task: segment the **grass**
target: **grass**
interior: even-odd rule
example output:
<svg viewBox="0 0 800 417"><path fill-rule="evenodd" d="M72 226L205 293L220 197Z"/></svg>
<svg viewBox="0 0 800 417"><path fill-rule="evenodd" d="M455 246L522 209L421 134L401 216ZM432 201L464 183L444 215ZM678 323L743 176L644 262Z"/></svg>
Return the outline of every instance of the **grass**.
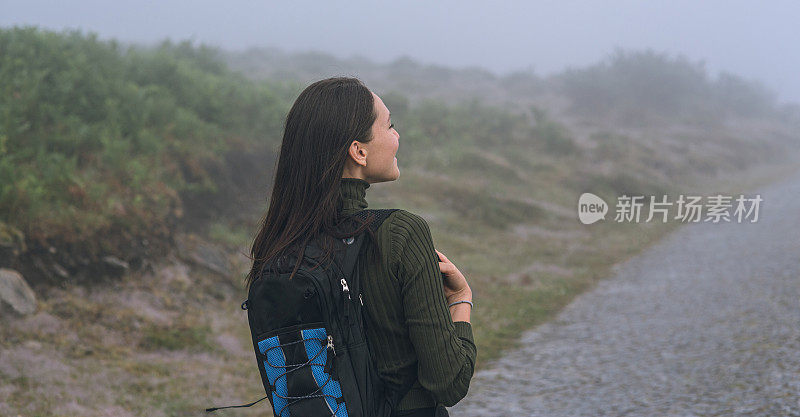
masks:
<svg viewBox="0 0 800 417"><path fill-rule="evenodd" d="M142 337L138 347L146 351L150 351L162 349L171 350L206 351L212 351L215 346L210 342L211 328L207 325L195 325L184 322L178 324L160 325L151 324L142 330Z"/></svg>
<svg viewBox="0 0 800 417"><path fill-rule="evenodd" d="M623 137L594 155L590 151L553 158L543 154L501 150L490 156L481 156L479 149L464 149L461 160L435 170L403 169L399 182L370 187L367 197L371 207L402 207L428 218L436 247L448 255L465 274L473 288L475 305L472 321L478 352L477 369L482 369L508 349L519 347L521 333L549 320L577 296L612 274L612 266L641 252L679 227L680 223L616 223L610 220L586 226L578 222L575 207L579 193L597 188L607 202L624 189L659 190L700 195L745 193L758 185L773 181L799 168L788 161L735 170L713 154L697 155L693 159L710 162L686 168L678 146L669 170L643 157L648 153L636 147L617 165L603 166L604 154L621 148L631 138ZM263 397L263 389L255 366L246 314L238 308L244 293L238 277L220 277L201 270L191 270L182 278L179 274L131 275L120 282L88 289L80 287L54 288L40 298L38 321L49 315L50 327L25 319L0 328L0 352L4 359L0 371L6 401L0 404L0 415L88 415L180 416L199 415L205 407L246 403ZM221 223L210 226L211 239L228 246L244 247L250 242L247 231ZM219 411L219 416L251 416L269 414L266 401L248 409ZM666 171L673 172L671 187L663 184ZM703 176L709 166L715 167L716 176ZM482 167L473 172L464 163Z"/></svg>
<svg viewBox="0 0 800 417"><path fill-rule="evenodd" d="M507 350L519 347L519 334L551 319L576 296L591 288L598 281L611 275L611 267L645 250L682 225L676 222L660 223L621 223L603 222L586 227L591 231L589 237L580 240L570 254L563 253L563 242L537 242L527 246L519 242L509 241L504 245L487 244L481 246L481 251L488 251L492 247L510 250L508 256L503 256L502 251L482 252L482 256L468 255L457 245L451 246L449 238L435 239L445 253L457 253L456 262L475 288L475 308L472 321L479 353L477 368L481 368ZM758 186L798 171L800 165L789 163L751 172L746 176L743 172L720 181L698 184L692 191L702 195L718 192L732 194L746 193ZM527 289L514 283L507 283L493 275L487 276L487 271L495 271L500 277L511 269L524 265L525 251L515 256L513 248L523 246L536 255L526 258L538 262L560 257L564 268L570 272L567 276L550 277L539 275L534 289ZM462 240L461 246L467 246Z"/></svg>

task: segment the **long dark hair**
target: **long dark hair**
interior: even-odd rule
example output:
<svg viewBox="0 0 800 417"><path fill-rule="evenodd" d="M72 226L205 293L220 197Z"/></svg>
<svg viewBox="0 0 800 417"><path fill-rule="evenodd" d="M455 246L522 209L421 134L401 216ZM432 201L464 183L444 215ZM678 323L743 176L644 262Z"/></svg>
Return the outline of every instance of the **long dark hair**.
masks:
<svg viewBox="0 0 800 417"><path fill-rule="evenodd" d="M344 222L339 213L342 207L340 184L352 140L371 142L371 128L377 117L372 92L357 78L335 77L315 82L307 87L295 101L286 118L283 138L268 210L261 222L260 230L254 240L251 252L252 267L244 282L248 287L260 276L265 266L284 259L291 254L298 257L290 277L294 276L302 260L306 244L312 239L321 238L323 253L321 264L332 258L333 245L332 238L341 239L361 232L367 227L370 242L375 242L375 237L368 228L371 218L364 222L356 218L356 223ZM343 228L343 224L357 225L356 230ZM377 245L369 245L378 250Z"/></svg>

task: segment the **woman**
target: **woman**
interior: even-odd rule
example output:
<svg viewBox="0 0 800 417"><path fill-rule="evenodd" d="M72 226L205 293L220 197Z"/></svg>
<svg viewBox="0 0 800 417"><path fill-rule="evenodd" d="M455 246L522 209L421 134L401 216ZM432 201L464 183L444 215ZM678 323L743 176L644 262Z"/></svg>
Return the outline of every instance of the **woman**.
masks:
<svg viewBox="0 0 800 417"><path fill-rule="evenodd" d="M404 210L397 210L388 217L371 237L375 251L366 251L359 261L365 308L368 312L367 333L381 379L397 387L415 381L411 389L397 405L397 416L423 416L446 415L445 406L452 406L465 396L473 373L476 353L470 321L472 292L464 276L444 254L435 250L429 227L422 217ZM247 280L248 285L257 277L264 263L296 250L317 233L334 233L341 219L367 207L365 193L370 184L396 180L399 176L396 155L400 137L391 122L389 110L380 99L357 79L339 77L314 82L301 93L288 114L269 208L251 251L254 262Z"/></svg>

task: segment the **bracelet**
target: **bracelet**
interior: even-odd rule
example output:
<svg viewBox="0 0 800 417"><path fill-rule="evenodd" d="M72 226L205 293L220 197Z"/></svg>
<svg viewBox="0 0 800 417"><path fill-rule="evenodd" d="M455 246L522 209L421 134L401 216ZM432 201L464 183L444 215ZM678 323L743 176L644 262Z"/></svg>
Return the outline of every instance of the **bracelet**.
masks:
<svg viewBox="0 0 800 417"><path fill-rule="evenodd" d="M468 303L473 309L473 303L470 301L464 300L460 300L462 301L457 301L452 303L448 305L448 308L460 303Z"/></svg>

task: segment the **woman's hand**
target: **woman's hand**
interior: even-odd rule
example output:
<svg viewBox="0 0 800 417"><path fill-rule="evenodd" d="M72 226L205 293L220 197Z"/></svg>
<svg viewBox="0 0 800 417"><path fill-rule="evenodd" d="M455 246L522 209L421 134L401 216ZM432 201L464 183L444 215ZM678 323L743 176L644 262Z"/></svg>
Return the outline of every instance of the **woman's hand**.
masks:
<svg viewBox="0 0 800 417"><path fill-rule="evenodd" d="M443 276L443 286L446 299L448 303L464 300L472 301L472 292L464 276L454 264L442 253L437 250L435 250L440 259L439 266Z"/></svg>

